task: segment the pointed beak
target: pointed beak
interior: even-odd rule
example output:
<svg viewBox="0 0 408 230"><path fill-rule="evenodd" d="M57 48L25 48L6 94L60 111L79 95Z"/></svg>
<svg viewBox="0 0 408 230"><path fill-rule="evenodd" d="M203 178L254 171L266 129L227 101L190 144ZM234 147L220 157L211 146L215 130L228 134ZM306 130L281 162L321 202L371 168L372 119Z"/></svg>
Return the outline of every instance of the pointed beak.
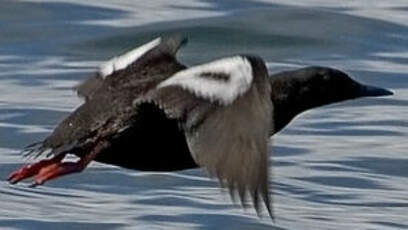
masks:
<svg viewBox="0 0 408 230"><path fill-rule="evenodd" d="M373 86L366 85L362 85L360 89L360 95L363 97L370 97L387 96L395 94L391 91L386 89Z"/></svg>

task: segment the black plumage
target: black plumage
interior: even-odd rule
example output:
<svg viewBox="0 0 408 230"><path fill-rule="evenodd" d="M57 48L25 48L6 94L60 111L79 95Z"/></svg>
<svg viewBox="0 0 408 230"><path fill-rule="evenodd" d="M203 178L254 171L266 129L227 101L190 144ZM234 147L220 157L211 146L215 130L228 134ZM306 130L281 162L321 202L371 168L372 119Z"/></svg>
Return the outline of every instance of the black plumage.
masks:
<svg viewBox="0 0 408 230"><path fill-rule="evenodd" d="M243 202L248 193L253 201L255 209L259 210L260 195L270 215L272 215L269 201L268 180L267 139L288 124L295 116L306 110L319 106L365 96L380 96L393 94L387 90L360 84L339 70L321 67L311 67L279 73L268 77L264 62L260 58L253 56L237 56L226 60L226 64L236 59L241 62L232 70L251 67L251 74L245 73L241 80L252 80L247 85L243 83L238 87L242 92L225 101L215 94L194 90L182 85L174 85L159 87L162 83L187 69L175 59L175 53L186 40L177 36L160 40L160 44L149 50L125 68L115 71L106 77L98 73L78 86L77 90L79 95L85 98L85 103L60 123L51 135L42 142L30 147L30 153L39 154L50 149L52 157L35 164L24 167L11 175L9 181L14 184L28 177L36 176L34 185L42 184L46 181L65 174L82 171L92 160L137 170L160 171L173 171L203 166L223 184L229 188L233 195L236 191ZM194 81L214 81L218 84L234 85L230 82L233 75L219 70L213 72L210 65L204 68ZM81 159L77 162L61 162L67 153L76 155ZM240 86L248 86L245 90Z"/></svg>

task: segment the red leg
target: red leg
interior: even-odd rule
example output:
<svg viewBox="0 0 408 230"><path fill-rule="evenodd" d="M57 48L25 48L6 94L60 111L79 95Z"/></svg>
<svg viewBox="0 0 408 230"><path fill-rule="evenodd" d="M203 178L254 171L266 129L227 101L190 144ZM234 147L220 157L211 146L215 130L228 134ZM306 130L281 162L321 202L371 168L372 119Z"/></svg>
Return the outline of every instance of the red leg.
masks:
<svg viewBox="0 0 408 230"><path fill-rule="evenodd" d="M81 158L76 162L61 162L54 164L49 165L41 169L36 176L35 180L31 186L33 187L44 184L45 182L67 174L77 173L83 171L89 164L106 145L105 143L100 143L88 154Z"/></svg>
<svg viewBox="0 0 408 230"><path fill-rule="evenodd" d="M107 146L107 142L99 142L93 149L90 153L85 155L75 162L62 162L62 161L66 154L60 154L50 159L45 160L32 164L26 166L12 173L8 179L9 182L13 184L17 183L27 178L35 176L35 180L31 186L34 187L42 184L52 179L68 174L80 172L85 169L90 162L94 159L101 150Z"/></svg>
<svg viewBox="0 0 408 230"><path fill-rule="evenodd" d="M8 180L11 184L15 184L23 180L31 177L37 175L42 168L59 163L65 156L65 154L61 154L49 159L43 160L36 163L30 164L23 167L18 170L17 170L10 174Z"/></svg>
<svg viewBox="0 0 408 230"><path fill-rule="evenodd" d="M41 169L38 173L31 187L33 187L44 184L45 182L67 174L77 173L83 171L96 155L91 159L88 157L81 158L79 161L75 162L62 162L55 164L50 165Z"/></svg>

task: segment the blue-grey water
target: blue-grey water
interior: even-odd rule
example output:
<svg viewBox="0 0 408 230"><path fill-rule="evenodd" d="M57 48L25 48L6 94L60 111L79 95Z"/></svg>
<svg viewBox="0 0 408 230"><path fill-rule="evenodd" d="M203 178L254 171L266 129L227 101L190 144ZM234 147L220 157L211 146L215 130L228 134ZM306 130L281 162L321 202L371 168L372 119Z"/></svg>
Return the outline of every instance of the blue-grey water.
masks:
<svg viewBox="0 0 408 230"><path fill-rule="evenodd" d="M267 217L259 219L252 209L245 210L233 205L227 194L221 192L217 182L207 178L206 172L200 169L169 173L150 173L128 170L95 163L82 173L62 178L35 189L28 188L28 182L10 186L5 180L0 180L0 229L209 229L286 229L290 230L321 229L387 230L408 229L408 75L408 2L400 0L386 1L346 1L300 0L293 1L275 0L268 1L188 0L169 1L49 0L34 0L28 1L2 0L0 7L0 178L6 178L9 173L25 162L19 153L23 146L46 137L64 117L82 103L71 88L94 72L104 60L161 35L181 33L189 37L189 44L179 52L180 61L189 65L205 62L217 57L239 53L254 53L266 59L270 73L310 65L322 65L340 68L362 82L392 89L396 95L390 97L361 99L323 107L302 114L283 131L271 139L272 181L274 209L276 218L274 223Z"/></svg>

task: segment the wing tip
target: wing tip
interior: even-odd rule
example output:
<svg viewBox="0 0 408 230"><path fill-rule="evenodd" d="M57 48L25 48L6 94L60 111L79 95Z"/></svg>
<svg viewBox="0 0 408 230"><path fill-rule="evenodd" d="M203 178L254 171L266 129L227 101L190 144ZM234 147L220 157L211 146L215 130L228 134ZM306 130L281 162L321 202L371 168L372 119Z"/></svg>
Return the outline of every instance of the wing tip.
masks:
<svg viewBox="0 0 408 230"><path fill-rule="evenodd" d="M184 36L177 34L173 35L165 36L160 36L129 51L119 56L115 56L101 65L100 66L98 71L98 75L104 78L118 71L126 68L146 56L146 54L155 49L160 49L162 53L166 53L174 56L181 47L187 44L188 39Z"/></svg>
<svg viewBox="0 0 408 230"><path fill-rule="evenodd" d="M162 38L158 37L135 48L118 56L116 56L103 63L103 64L99 66L98 74L103 78L104 78L120 70L127 68L128 66L141 59L145 54L154 49L162 43Z"/></svg>
<svg viewBox="0 0 408 230"><path fill-rule="evenodd" d="M162 40L160 46L162 47L163 51L167 52L169 54L174 56L180 48L188 44L188 37L180 34L173 34L175 35L162 36Z"/></svg>
<svg viewBox="0 0 408 230"><path fill-rule="evenodd" d="M274 223L276 222L274 212L273 206L271 206L271 202L270 202L268 197L268 201L263 201L265 202L265 206L269 216ZM269 195L268 196L269 198Z"/></svg>
<svg viewBox="0 0 408 230"><path fill-rule="evenodd" d="M35 159L48 149L45 145L44 147L44 141L39 141L30 144L24 147L21 152L23 158L31 158L31 157Z"/></svg>

